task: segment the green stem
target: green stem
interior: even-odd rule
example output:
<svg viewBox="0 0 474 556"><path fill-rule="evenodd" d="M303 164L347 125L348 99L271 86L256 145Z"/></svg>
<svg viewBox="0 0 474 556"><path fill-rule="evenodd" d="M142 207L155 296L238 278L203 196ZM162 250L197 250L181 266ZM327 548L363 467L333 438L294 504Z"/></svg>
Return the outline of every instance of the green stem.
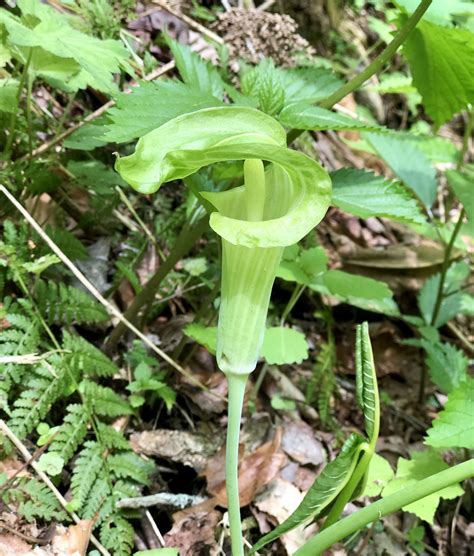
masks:
<svg viewBox="0 0 474 556"><path fill-rule="evenodd" d="M474 476L474 459L472 459L438 473L400 490L354 513L316 535L295 553L294 556L317 556L341 540L371 523L412 503L441 490L453 484L459 483Z"/></svg>
<svg viewBox="0 0 474 556"><path fill-rule="evenodd" d="M239 439L241 418L243 402L248 375L234 374L227 373L228 385L228 420L226 450L226 485L229 520L231 538L232 556L244 556L241 521L238 479Z"/></svg>
<svg viewBox="0 0 474 556"><path fill-rule="evenodd" d="M389 61L416 26L433 1L431 0L422 0L415 12L408 18L405 24L390 43L386 47L363 71L347 82L319 104L323 108L329 109L349 94L361 86L366 81L380 70ZM302 130L292 129L288 134L288 144L295 140L302 132Z"/></svg>
<svg viewBox="0 0 474 556"><path fill-rule="evenodd" d="M303 284L298 284L294 289L290 298L285 308L282 313L280 321L280 325L283 325L293 308L305 290L307 285Z"/></svg>
<svg viewBox="0 0 474 556"><path fill-rule="evenodd" d="M431 326L436 326L436 324L444 297L444 289L447 272L449 268L451 260L451 254L458 234L461 228L465 214L465 209L462 208L457 222L455 226L445 251L442 266L436 301L431 320Z"/></svg>
<svg viewBox="0 0 474 556"><path fill-rule="evenodd" d="M28 74L28 70L31 62L33 52L33 48L30 48L27 60L23 68L18 88L17 101L15 108L11 115L10 126L9 134L6 142L3 154L4 155L4 159L8 159L11 153L15 132L19 109L19 105L22 91Z"/></svg>
<svg viewBox="0 0 474 556"><path fill-rule="evenodd" d="M208 219L206 216L193 225L186 224L177 239L169 256L162 263L155 274L154 274L136 297L130 307L125 311L124 315L130 322L134 323L138 314L144 305L150 302L156 294L157 289L168 274L174 267L192 248L208 227ZM105 350L110 353L128 328L120 321L111 333L105 344Z"/></svg>

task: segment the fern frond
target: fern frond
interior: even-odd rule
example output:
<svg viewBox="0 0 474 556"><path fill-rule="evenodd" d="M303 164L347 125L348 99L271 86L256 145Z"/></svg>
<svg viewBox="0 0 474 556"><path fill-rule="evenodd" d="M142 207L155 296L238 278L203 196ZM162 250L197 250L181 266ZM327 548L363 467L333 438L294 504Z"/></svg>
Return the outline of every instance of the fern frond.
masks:
<svg viewBox="0 0 474 556"><path fill-rule="evenodd" d="M35 295L39 309L46 320L49 324L91 324L101 322L108 319L108 314L101 304L81 290L61 283L39 281Z"/></svg>
<svg viewBox="0 0 474 556"><path fill-rule="evenodd" d="M130 445L123 433L116 430L111 426L99 421L97 424L97 430L100 440L100 442L105 449L112 450L112 449L119 450L130 450Z"/></svg>
<svg viewBox="0 0 474 556"><path fill-rule="evenodd" d="M115 477L125 479L129 478L144 485L149 484L149 478L154 468L153 463L145 460L132 451L116 454L108 457L108 463L111 474Z"/></svg>
<svg viewBox="0 0 474 556"><path fill-rule="evenodd" d="M86 499L81 509L80 514L83 519L89 519L96 518L98 524L109 515L113 508L111 488L104 468L100 473L94 482ZM104 509L104 505L109 499L110 503Z"/></svg>
<svg viewBox="0 0 474 556"><path fill-rule="evenodd" d="M42 482L34 478L21 478L14 488L8 489L2 497L3 502L7 504L18 504L17 510L27 521L32 522L38 518L48 521L54 520L61 521L67 519L67 514L61 507L57 499L47 486Z"/></svg>
<svg viewBox="0 0 474 556"><path fill-rule="evenodd" d="M74 234L62 227L53 227L47 224L45 231L52 240L61 250L64 254L72 260L81 260L86 259L88 255L86 249L79 239ZM50 253L49 247L39 252L42 255Z"/></svg>
<svg viewBox="0 0 474 556"><path fill-rule="evenodd" d="M100 531L100 540L107 549L112 550L115 556L129 556L133 548L133 544L134 530L131 524L125 519L119 516L117 517L113 516L102 524Z"/></svg>
<svg viewBox="0 0 474 556"><path fill-rule="evenodd" d="M49 447L49 453L53 452L59 455L63 460L65 465L71 459L80 444L83 440L87 433L88 423L90 419L90 415L88 409L84 406L80 404L70 404L66 409L67 413L58 431L54 437Z"/></svg>
<svg viewBox="0 0 474 556"><path fill-rule="evenodd" d="M67 355L66 359L75 376L80 376L84 375L89 376L110 377L119 372L119 368L104 354L101 351L81 337L64 332L62 346L65 350L69 350L73 353Z"/></svg>
<svg viewBox="0 0 474 556"><path fill-rule="evenodd" d="M29 371L32 375L26 383L22 392L13 405L13 410L8 425L15 433L19 438L23 438L33 430L40 420L44 418L49 411L52 405L62 393L64 382L64 372L60 365L55 366L54 362L59 360L59 358L54 357L51 365L45 361L33 367Z"/></svg>
<svg viewBox="0 0 474 556"><path fill-rule="evenodd" d="M102 386L88 380L83 380L79 387L88 405L96 415L107 417L117 417L132 414L132 409L129 403L111 389L111 388Z"/></svg>
<svg viewBox="0 0 474 556"><path fill-rule="evenodd" d="M71 481L71 487L75 504L80 508L83 506L97 478L103 469L104 462L101 445L94 441L86 442L75 463Z"/></svg>

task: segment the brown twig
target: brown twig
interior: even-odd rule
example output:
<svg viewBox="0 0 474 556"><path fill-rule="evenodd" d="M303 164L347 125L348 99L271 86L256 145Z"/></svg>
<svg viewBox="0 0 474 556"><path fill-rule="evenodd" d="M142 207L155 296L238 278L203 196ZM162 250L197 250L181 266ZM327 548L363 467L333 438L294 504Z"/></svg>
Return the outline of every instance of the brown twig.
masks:
<svg viewBox="0 0 474 556"><path fill-rule="evenodd" d="M153 0L153 2L172 15L181 20L189 26L216 43L220 45L224 45L224 40L218 35L205 27L188 16L184 14L177 11L168 5L166 1L160 0Z"/></svg>

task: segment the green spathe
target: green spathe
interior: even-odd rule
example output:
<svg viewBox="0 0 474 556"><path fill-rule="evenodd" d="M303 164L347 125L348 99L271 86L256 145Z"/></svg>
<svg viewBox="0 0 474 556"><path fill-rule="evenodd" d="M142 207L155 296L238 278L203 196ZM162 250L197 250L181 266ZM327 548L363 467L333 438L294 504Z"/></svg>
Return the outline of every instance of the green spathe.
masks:
<svg viewBox="0 0 474 556"><path fill-rule="evenodd" d="M327 172L316 162L305 155L286 147L286 135L282 126L270 116L252 108L229 106L201 110L175 118L139 139L134 154L117 160L116 167L124 179L140 192L153 193L165 182L186 177L203 167L218 162L230 160L244 160L245 185L223 192L201 194L218 210L210 215L211 228L223 238L222 290L218 329L217 355L219 367L226 373L248 374L255 368L262 344L271 290L284 247L296 243L318 224L328 208L331 195L331 183ZM271 162L265 170L261 160Z"/></svg>

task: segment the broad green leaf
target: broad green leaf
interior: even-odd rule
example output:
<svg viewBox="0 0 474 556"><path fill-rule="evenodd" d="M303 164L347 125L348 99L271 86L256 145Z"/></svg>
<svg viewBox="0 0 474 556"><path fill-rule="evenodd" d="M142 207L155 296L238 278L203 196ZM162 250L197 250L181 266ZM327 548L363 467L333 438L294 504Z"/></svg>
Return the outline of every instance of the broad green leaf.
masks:
<svg viewBox="0 0 474 556"><path fill-rule="evenodd" d="M309 285L315 277L327 269L327 256L323 247L315 247L302 251L298 255L298 248L296 251L296 255L290 259L283 257L277 272L277 276L287 281L292 281L300 284Z"/></svg>
<svg viewBox="0 0 474 556"><path fill-rule="evenodd" d="M431 206L435 199L437 186L435 169L426 156L413 142L401 137L398 137L394 134L387 135L381 134L367 134L367 138L372 146L380 156L390 167L393 171L418 197L427 207Z"/></svg>
<svg viewBox="0 0 474 556"><path fill-rule="evenodd" d="M456 389L449 393L448 400L443 410L433 422L432 427L427 432L425 443L436 448L459 448L474 449L474 379L468 378L465 382L461 383Z"/></svg>
<svg viewBox="0 0 474 556"><path fill-rule="evenodd" d="M463 0L434 0L428 8L423 17L423 19L440 25L451 26L452 24L452 15L474 15L474 6L472 2ZM414 12L419 5L419 0L395 0L395 3L402 7L410 14Z"/></svg>
<svg viewBox="0 0 474 556"><path fill-rule="evenodd" d="M184 332L186 335L205 347L210 353L215 354L217 347L217 327L206 327L197 323L193 323L188 325L184 328Z"/></svg>
<svg viewBox="0 0 474 556"><path fill-rule="evenodd" d="M63 142L63 146L69 149L89 151L107 144L110 141L104 137L104 132L106 132L109 121L107 117L105 116L99 118L93 123L89 123L82 126L73 133Z"/></svg>
<svg viewBox="0 0 474 556"><path fill-rule="evenodd" d="M171 49L175 63L181 77L185 84L207 96L212 96L221 99L223 95L224 87L222 80L217 69L208 62L207 62L197 53L192 51L190 47L168 38L167 41Z"/></svg>
<svg viewBox="0 0 474 556"><path fill-rule="evenodd" d="M116 105L107 112L110 122L106 127L104 138L110 142L125 142L142 136L175 117L201 109L219 106L223 103L210 93L190 85L175 81L164 81L157 83L143 83L130 94L120 93L117 98Z"/></svg>
<svg viewBox="0 0 474 556"><path fill-rule="evenodd" d="M0 79L0 112L5 112L9 113L14 112L17 106L18 100L18 88L19 84L17 80L13 79Z"/></svg>
<svg viewBox="0 0 474 556"><path fill-rule="evenodd" d="M371 446L375 447L379 431L380 410L378 390L376 373L368 327L368 322L362 324L357 326L356 333L356 351L355 355L356 377L356 392L358 403L364 414L365 430L370 440Z"/></svg>
<svg viewBox="0 0 474 556"><path fill-rule="evenodd" d="M474 316L474 296L464 293L461 298L461 307L460 309L461 313L470 316Z"/></svg>
<svg viewBox="0 0 474 556"><path fill-rule="evenodd" d="M251 548L250 555L259 550L265 545L311 518L316 517L335 500L349 480L356 465L360 454L368 444L359 436L353 433L345 442L337 458L325 466L322 472L313 484L297 509L282 523L272 531L263 537Z"/></svg>
<svg viewBox="0 0 474 556"><path fill-rule="evenodd" d="M302 333L290 328L279 326L281 327L271 327L266 330L262 349L262 355L268 363L280 365L285 364L300 363L308 357L308 345L305 337Z"/></svg>
<svg viewBox="0 0 474 556"><path fill-rule="evenodd" d="M274 327L266 330L261 355L271 364L289 364L302 361L308 357L308 345L303 334L293 329L281 327ZM215 355L217 347L217 327L205 327L199 324L192 323L183 328L186 335L205 347Z"/></svg>
<svg viewBox="0 0 474 556"><path fill-rule="evenodd" d="M272 396L271 401L270 399L272 408L276 410L287 411L293 411L297 408L296 403L294 400L282 398L280 395L276 394L276 395Z"/></svg>
<svg viewBox="0 0 474 556"><path fill-rule="evenodd" d="M351 274L337 270L331 270L317 277L310 285L310 288L324 295L329 295L355 306L367 310L390 315L399 315L399 311L397 306L393 299L393 295L391 291L385 283L367 277Z"/></svg>
<svg viewBox="0 0 474 556"><path fill-rule="evenodd" d="M334 205L345 211L356 215L362 218L377 217L384 217L403 222L421 222L425 220L416 201L411 194L402 184L388 180L371 172L352 168L344 168L330 174L333 182L333 192L332 201Z"/></svg>
<svg viewBox="0 0 474 556"><path fill-rule="evenodd" d="M113 79L113 74L119 72L121 68L128 67L128 53L121 42L109 39L101 40L85 34L70 26L67 18L47 5L29 0L19 0L18 5L23 13L23 19L18 18L5 10L0 10L0 25L4 26L8 34L8 41L18 47L33 48L40 48L60 58L71 59L77 62L79 71L73 79L77 79L75 90L88 85L107 93L114 93L118 91Z"/></svg>
<svg viewBox="0 0 474 556"><path fill-rule="evenodd" d="M330 294L346 299L353 297L364 298L370 300L390 298L394 295L386 283L363 276L348 273L338 270L329 270L321 276L322 283L326 286Z"/></svg>
<svg viewBox="0 0 474 556"><path fill-rule="evenodd" d="M371 459L369 466L367 479L365 488L362 494L364 496L374 497L379 495L388 482L394 477L394 473L389 462L384 458L377 454L374 454Z"/></svg>
<svg viewBox="0 0 474 556"><path fill-rule="evenodd" d="M364 89L382 94L392 93L406 94L416 93L416 88L413 86L411 77L400 72L393 72L386 74L382 74L380 77L380 82L375 84L369 84L364 87Z"/></svg>
<svg viewBox="0 0 474 556"><path fill-rule="evenodd" d="M474 165L470 165L466 167L464 173L456 170L446 170L446 176L450 185L458 198L464 206L469 222L469 229L474 230Z"/></svg>
<svg viewBox="0 0 474 556"><path fill-rule="evenodd" d="M11 53L9 49L4 44L0 43L0 68L3 68L6 64L6 63L10 61L11 57Z"/></svg>
<svg viewBox="0 0 474 556"><path fill-rule="evenodd" d="M409 487L416 484L421 480L449 468L449 467L435 451L430 450L422 452L413 452L411 461L400 457L398 461L397 470L394 478L383 490L382 497L384 498L394 493L403 488ZM453 499L461 496L464 492L462 488L456 483L403 508L404 511L408 511L415 514L415 515L433 525L434 515L441 499Z"/></svg>
<svg viewBox="0 0 474 556"><path fill-rule="evenodd" d="M294 103L286 105L279 115L279 119L282 124L290 128L309 130L347 130L370 131L384 131L383 127L366 122L335 112L317 106L313 106L305 103Z"/></svg>
<svg viewBox="0 0 474 556"><path fill-rule="evenodd" d="M140 139L134 154L117 160L116 167L126 181L141 193L151 193L157 190L163 182L184 178L204 166L228 160L263 159L273 163L265 174L271 194L265 195L264 220L252 222L248 221L244 213L245 187L239 187L220 193L203 193L204 197L214 205L218 211L211 214L210 225L219 235L232 244L250 247L283 247L297 242L313 228L325 214L330 198L330 179L318 163L302 154L286 148L286 135L283 128L272 118L254 109L231 106L201 110L175 118Z"/></svg>
<svg viewBox="0 0 474 556"><path fill-rule="evenodd" d="M446 28L427 21L421 21L404 42L403 51L408 60L413 78L413 82L422 96L424 105L428 114L433 118L437 128L470 103L474 103L474 81L472 77L474 73L474 34L458 28Z"/></svg>
<svg viewBox="0 0 474 556"><path fill-rule="evenodd" d="M314 247L301 251L299 258L299 263L303 271L306 273L310 280L322 272L326 270L328 259L325 251L323 247Z"/></svg>

